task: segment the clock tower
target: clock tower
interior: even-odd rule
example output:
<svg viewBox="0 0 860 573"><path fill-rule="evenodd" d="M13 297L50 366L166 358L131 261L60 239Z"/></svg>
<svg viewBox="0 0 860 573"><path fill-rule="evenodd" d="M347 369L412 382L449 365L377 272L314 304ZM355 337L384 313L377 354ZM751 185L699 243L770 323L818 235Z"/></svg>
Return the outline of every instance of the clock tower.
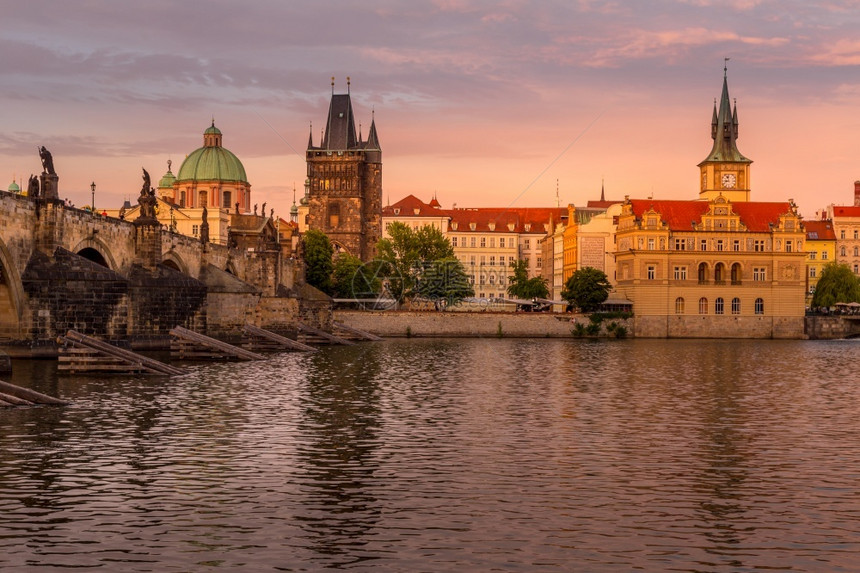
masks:
<svg viewBox="0 0 860 573"><path fill-rule="evenodd" d="M744 202L750 200L750 166L752 161L742 155L737 148L738 128L737 105L731 106L727 83L727 68L724 66L724 79L719 108L714 104L711 128L711 136L714 141L713 147L707 158L699 164L701 180L699 199L713 200L721 195L732 202Z"/></svg>

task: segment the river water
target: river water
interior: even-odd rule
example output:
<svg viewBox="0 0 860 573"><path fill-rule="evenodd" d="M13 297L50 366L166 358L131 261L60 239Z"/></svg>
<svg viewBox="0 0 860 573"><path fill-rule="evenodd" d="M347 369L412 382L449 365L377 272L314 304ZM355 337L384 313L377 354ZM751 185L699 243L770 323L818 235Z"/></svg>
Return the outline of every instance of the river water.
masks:
<svg viewBox="0 0 860 573"><path fill-rule="evenodd" d="M278 353L265 362L194 364L183 378L57 376L53 361L17 361L10 381L73 400L70 406L0 410L0 570L205 571L316 571L329 568L374 571L860 571L860 379L860 343L852 341L582 340L507 339L429 340L410 339L324 349L316 354Z"/></svg>

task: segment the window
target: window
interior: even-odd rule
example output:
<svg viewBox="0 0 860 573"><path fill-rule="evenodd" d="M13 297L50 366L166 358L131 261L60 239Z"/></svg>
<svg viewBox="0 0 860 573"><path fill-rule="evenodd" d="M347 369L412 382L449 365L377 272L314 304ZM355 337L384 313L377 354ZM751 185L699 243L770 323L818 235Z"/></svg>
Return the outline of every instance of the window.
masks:
<svg viewBox="0 0 860 573"><path fill-rule="evenodd" d="M687 267L681 266L675 266L674 269L674 276L675 280L687 280Z"/></svg>
<svg viewBox="0 0 860 573"><path fill-rule="evenodd" d="M766 267L753 267L753 280L761 282L762 281L766 281Z"/></svg>
<svg viewBox="0 0 860 573"><path fill-rule="evenodd" d="M762 298L757 298L755 301L755 314L758 315L763 315L764 313L764 302Z"/></svg>
<svg viewBox="0 0 860 573"><path fill-rule="evenodd" d="M715 314L720 315L724 314L724 299L720 297L718 297L715 302Z"/></svg>
<svg viewBox="0 0 860 573"><path fill-rule="evenodd" d="M330 203L328 209L328 213L329 227L335 228L339 226L340 207L338 203Z"/></svg>
<svg viewBox="0 0 860 573"><path fill-rule="evenodd" d="M860 256L860 247L856 247L856 245L853 250L853 256L858 257L856 256Z"/></svg>
<svg viewBox="0 0 860 573"><path fill-rule="evenodd" d="M738 252L736 251L740 251L740 240L734 240L732 244L732 250Z"/></svg>
<svg viewBox="0 0 860 573"><path fill-rule="evenodd" d="M707 251L707 240L705 239L701 239L700 244L700 250L703 251Z"/></svg>
<svg viewBox="0 0 860 573"><path fill-rule="evenodd" d="M228 210L230 209L232 200L232 195L230 191L225 191L224 190L223 195L222 207ZM263 216L265 216L265 213L263 213Z"/></svg>
<svg viewBox="0 0 860 573"><path fill-rule="evenodd" d="M714 270L715 271L714 276L715 283L720 284L724 283L724 267L723 263L716 263Z"/></svg>
<svg viewBox="0 0 860 573"><path fill-rule="evenodd" d="M537 257L536 262L536 267L538 268L542 268L542 257Z"/></svg>
<svg viewBox="0 0 860 573"><path fill-rule="evenodd" d="M485 248L486 246L486 237L481 237L480 240L480 246L481 248Z"/></svg>
<svg viewBox="0 0 860 573"><path fill-rule="evenodd" d="M656 269L655 265L648 265L647 268L647 279L650 280L655 280L656 278Z"/></svg>
<svg viewBox="0 0 860 573"><path fill-rule="evenodd" d="M853 267L853 272L856 274L860 273L860 266L859 268L858 264L854 264Z"/></svg>
<svg viewBox="0 0 860 573"><path fill-rule="evenodd" d="M530 250L530 239L526 238L525 240L524 238L524 249L528 250L529 248Z"/></svg>
<svg viewBox="0 0 860 573"><path fill-rule="evenodd" d="M208 206L208 195L207 191L200 191L198 195L199 203L197 207L200 208L205 207L203 206Z"/></svg>
<svg viewBox="0 0 860 573"><path fill-rule="evenodd" d="M472 236L470 239L470 246L471 248L475 248L476 246L476 237Z"/></svg>
<svg viewBox="0 0 860 573"><path fill-rule="evenodd" d="M486 257L483 255L481 255L480 258L480 265L483 266L485 265L486 261Z"/></svg>
<svg viewBox="0 0 860 573"><path fill-rule="evenodd" d="M648 250L655 250L655 239L653 238L648 238Z"/></svg>
<svg viewBox="0 0 860 573"><path fill-rule="evenodd" d="M180 195L180 207L182 208L186 207L186 192L181 190Z"/></svg>
<svg viewBox="0 0 860 573"><path fill-rule="evenodd" d="M678 314L684 314L685 310L685 301L683 297L677 297L675 303L675 313Z"/></svg>
<svg viewBox="0 0 860 573"><path fill-rule="evenodd" d="M724 249L724 242L722 239L718 239L716 242L716 250L719 251L723 251Z"/></svg>
<svg viewBox="0 0 860 573"><path fill-rule="evenodd" d="M847 252L845 246L841 246L843 247L840 247L840 256L842 257L846 257Z"/></svg>
<svg viewBox="0 0 860 573"><path fill-rule="evenodd" d="M816 276L816 268L814 267L810 267L809 270L809 277L811 278L815 278Z"/></svg>
<svg viewBox="0 0 860 573"><path fill-rule="evenodd" d="M682 238L676 238L675 241L675 250L686 250L686 240Z"/></svg>
<svg viewBox="0 0 860 573"><path fill-rule="evenodd" d="M451 240L452 244L452 247L457 247L458 245L458 239L455 235Z"/></svg>
<svg viewBox="0 0 860 573"><path fill-rule="evenodd" d="M741 284L741 267L740 263L734 263L731 268L731 282L733 285L737 285Z"/></svg>
<svg viewBox="0 0 860 573"><path fill-rule="evenodd" d="M505 243L506 245L505 239L504 237L500 237L499 240L499 247L501 248L505 248Z"/></svg>
<svg viewBox="0 0 860 573"><path fill-rule="evenodd" d="M702 284L706 283L708 279L708 268L707 263L701 262L698 267L698 283Z"/></svg>
<svg viewBox="0 0 860 573"><path fill-rule="evenodd" d="M765 250L765 241L763 240L755 240L754 243L754 251L757 252L764 252Z"/></svg>
<svg viewBox="0 0 860 573"><path fill-rule="evenodd" d="M496 276L494 274L490 274L489 277L489 283L490 285L494 285Z"/></svg>
<svg viewBox="0 0 860 573"><path fill-rule="evenodd" d="M199 225L195 224L193 225L192 226L192 236L198 236L199 230Z"/></svg>
<svg viewBox="0 0 860 573"><path fill-rule="evenodd" d="M731 313L734 315L739 315L741 311L741 303L739 298L736 297L732 299L731 306Z"/></svg>
<svg viewBox="0 0 860 573"><path fill-rule="evenodd" d="M489 265L491 266L495 266L495 256L490 256L489 259Z"/></svg>
<svg viewBox="0 0 860 573"><path fill-rule="evenodd" d="M793 242L790 240L786 240L785 245L785 252L792 252L793 250Z"/></svg>
<svg viewBox="0 0 860 573"><path fill-rule="evenodd" d="M704 315L708 314L708 302L707 298L703 297L699 299L699 314L703 314Z"/></svg>
<svg viewBox="0 0 860 573"><path fill-rule="evenodd" d="M472 266L475 266L476 262L476 257L475 255L471 255L470 260Z"/></svg>
<svg viewBox="0 0 860 573"><path fill-rule="evenodd" d="M841 230L840 233L840 239L845 239L845 230Z"/></svg>
<svg viewBox="0 0 860 573"><path fill-rule="evenodd" d="M860 238L859 236L858 238L858 230L854 230L853 233L853 238L856 239Z"/></svg>
<svg viewBox="0 0 860 573"><path fill-rule="evenodd" d="M495 237L490 237L489 242L489 247L491 248L495 248Z"/></svg>
<svg viewBox="0 0 860 573"><path fill-rule="evenodd" d="M816 260L816 253L815 251L811 251L810 253L809 251L809 259L812 260Z"/></svg>
<svg viewBox="0 0 860 573"><path fill-rule="evenodd" d="M821 260L828 260L828 255L827 251L822 251L821 254Z"/></svg>

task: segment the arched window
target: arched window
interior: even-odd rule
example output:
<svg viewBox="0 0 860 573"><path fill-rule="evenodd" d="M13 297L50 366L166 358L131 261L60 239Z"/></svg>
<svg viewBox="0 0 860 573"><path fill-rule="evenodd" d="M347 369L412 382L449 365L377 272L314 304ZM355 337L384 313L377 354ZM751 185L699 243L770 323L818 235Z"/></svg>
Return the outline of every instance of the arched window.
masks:
<svg viewBox="0 0 860 573"><path fill-rule="evenodd" d="M737 285L741 284L741 267L740 263L734 263L731 268L731 282L733 285Z"/></svg>
<svg viewBox="0 0 860 573"><path fill-rule="evenodd" d="M207 191L200 191L198 195L199 201L199 202L197 206L199 208L205 207L203 206L208 206L208 195Z"/></svg>
<svg viewBox="0 0 860 573"><path fill-rule="evenodd" d="M840 256L845 257L846 255L846 249L843 245L840 249Z"/></svg>
<svg viewBox="0 0 860 573"><path fill-rule="evenodd" d="M708 314L708 299L704 297L703 297L699 299L699 314Z"/></svg>
<svg viewBox="0 0 860 573"><path fill-rule="evenodd" d="M231 191L224 191L222 201L222 208L229 210L231 207L232 199L232 195Z"/></svg>
<svg viewBox="0 0 860 573"><path fill-rule="evenodd" d="M724 300L722 297L718 297L715 302L715 314L720 315L724 314Z"/></svg>
<svg viewBox="0 0 860 573"><path fill-rule="evenodd" d="M707 263L703 262L698 265L698 280L699 284L705 284L708 280L708 267Z"/></svg>
<svg viewBox="0 0 860 573"><path fill-rule="evenodd" d="M860 256L860 247L855 246L853 250L853 256L856 257Z"/></svg>
<svg viewBox="0 0 860 573"><path fill-rule="evenodd" d="M722 284L724 281L724 269L725 267L723 263L716 263L714 270L714 280L716 284Z"/></svg>
<svg viewBox="0 0 860 573"><path fill-rule="evenodd" d="M181 190L180 195L180 205L181 209L186 207L186 192Z"/></svg>
<svg viewBox="0 0 860 573"><path fill-rule="evenodd" d="M678 314L684 314L685 310L685 301L683 297L677 297L675 303L675 313Z"/></svg>
<svg viewBox="0 0 860 573"><path fill-rule="evenodd" d="M764 302L762 298L757 298L755 301L755 314L758 315L763 315L764 313Z"/></svg>
<svg viewBox="0 0 860 573"><path fill-rule="evenodd" d="M732 299L731 306L731 313L734 315L739 315L741 311L741 303L739 298L736 297Z"/></svg>
<svg viewBox="0 0 860 573"><path fill-rule="evenodd" d="M340 207L338 203L330 203L328 207L328 215L329 227L334 228L339 227Z"/></svg>

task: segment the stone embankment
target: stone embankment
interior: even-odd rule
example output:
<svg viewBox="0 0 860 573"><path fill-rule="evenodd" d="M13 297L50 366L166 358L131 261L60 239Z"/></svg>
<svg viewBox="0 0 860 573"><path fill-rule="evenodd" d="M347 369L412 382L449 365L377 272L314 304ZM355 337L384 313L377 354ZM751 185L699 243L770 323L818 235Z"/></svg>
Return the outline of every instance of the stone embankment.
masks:
<svg viewBox="0 0 860 573"><path fill-rule="evenodd" d="M401 311L371 311L335 310L334 321L384 337L529 337L573 338L574 320L587 326L590 322L587 316L580 315L545 313L463 312ZM606 327L614 322L625 327L627 334L632 332L632 319L606 319L601 326L601 336L607 336Z"/></svg>

